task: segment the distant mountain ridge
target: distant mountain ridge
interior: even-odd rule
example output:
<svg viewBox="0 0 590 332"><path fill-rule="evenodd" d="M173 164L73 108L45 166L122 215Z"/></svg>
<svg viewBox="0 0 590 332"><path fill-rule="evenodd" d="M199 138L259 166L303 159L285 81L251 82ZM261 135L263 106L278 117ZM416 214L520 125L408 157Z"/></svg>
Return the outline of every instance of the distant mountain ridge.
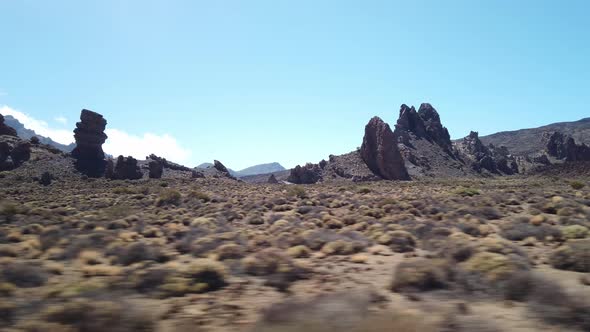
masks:
<svg viewBox="0 0 590 332"><path fill-rule="evenodd" d="M544 149L544 143L542 139L543 133L548 132L556 131L573 137L577 143L590 145L590 118L586 118L576 121L555 123L535 128L522 129L511 131L506 131L480 137L480 140L486 145L492 144L495 146L506 146L510 152L515 155L526 155L537 152Z"/></svg>
<svg viewBox="0 0 590 332"><path fill-rule="evenodd" d="M231 175L235 177L241 177L257 175L268 174L287 170L280 163L276 162L271 162L273 163L268 163L251 166L246 168L239 171L235 171L228 168ZM206 168L213 167L213 163L202 163L195 168L205 169Z"/></svg>
<svg viewBox="0 0 590 332"><path fill-rule="evenodd" d="M26 128L22 123L12 116L8 115L5 115L5 124L13 128L17 131L17 135L22 139L30 139L36 136L42 144L50 145L62 151L66 152L70 152L76 147L75 143L73 143L66 145L53 141L51 138L42 136L38 134L34 131Z"/></svg>

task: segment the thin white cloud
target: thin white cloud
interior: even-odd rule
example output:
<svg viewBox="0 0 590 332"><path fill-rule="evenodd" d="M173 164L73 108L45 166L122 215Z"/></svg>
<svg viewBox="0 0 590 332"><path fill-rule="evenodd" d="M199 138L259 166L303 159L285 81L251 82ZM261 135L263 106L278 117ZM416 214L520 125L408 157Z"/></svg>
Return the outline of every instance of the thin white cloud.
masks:
<svg viewBox="0 0 590 332"><path fill-rule="evenodd" d="M55 121L63 125L66 125L68 121L66 120L68 119L63 116L59 116L53 119L55 120Z"/></svg>
<svg viewBox="0 0 590 332"><path fill-rule="evenodd" d="M132 135L117 129L108 129L104 131L109 137L103 147L105 152L116 157L120 155L127 156L131 156L137 159L145 159L145 157L153 153L161 157L164 157L172 161L182 163L187 161L190 156L190 151L181 147L175 138L167 134L161 135L150 133L146 133L141 136Z"/></svg>
<svg viewBox="0 0 590 332"><path fill-rule="evenodd" d="M4 105L0 107L0 114L13 116L15 118L25 126L25 128L35 131L39 135L49 137L55 141L59 143L67 145L74 142L73 133L71 130L59 129L55 129L50 127L47 122L33 118L27 114Z"/></svg>
<svg viewBox="0 0 590 332"><path fill-rule="evenodd" d="M167 134L160 135L151 133L146 133L141 136L133 135L121 130L112 128L108 128L104 131L109 137L103 146L105 152L116 157L120 155L129 156L139 159L143 159L152 153L175 162L183 163L188 161L191 154L189 150L182 147L175 138ZM33 130L38 134L42 136L49 137L55 141L64 144L74 143L73 130L58 129L52 128L44 121L39 120L7 106L0 106L0 114L13 116L27 128ZM64 117L58 117L54 119L63 124L68 122Z"/></svg>

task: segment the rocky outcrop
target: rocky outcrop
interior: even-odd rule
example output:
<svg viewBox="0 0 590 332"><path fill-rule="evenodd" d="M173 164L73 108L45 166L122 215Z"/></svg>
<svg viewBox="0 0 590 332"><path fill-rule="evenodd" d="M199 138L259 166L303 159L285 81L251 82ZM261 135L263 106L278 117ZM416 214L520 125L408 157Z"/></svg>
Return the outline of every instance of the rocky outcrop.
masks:
<svg viewBox="0 0 590 332"><path fill-rule="evenodd" d="M179 171L191 172L194 170L193 169L173 162L169 161L165 158L159 157L154 154L151 154L145 158L152 161L155 161L161 164L162 164L163 168Z"/></svg>
<svg viewBox="0 0 590 332"><path fill-rule="evenodd" d="M447 153L452 154L452 144L448 130L442 125L439 114L431 104L427 103L423 103L417 112L413 106L409 107L404 104L400 107L400 111L395 130L395 134L401 143L406 144L411 144L411 137L425 139L440 146Z"/></svg>
<svg viewBox="0 0 590 332"><path fill-rule="evenodd" d="M268 179L267 182L267 183L272 184L278 184L279 182L276 178L274 174L271 174Z"/></svg>
<svg viewBox="0 0 590 332"><path fill-rule="evenodd" d="M569 162L578 161L590 161L590 147L584 144L578 145L575 141L573 137L564 134L560 132L548 132L543 135L543 140L545 143L546 148L545 149L548 155L557 159Z"/></svg>
<svg viewBox="0 0 590 332"><path fill-rule="evenodd" d="M148 162L149 172L149 178L155 179L159 179L162 177L164 168L164 164L161 162L156 160L152 160Z"/></svg>
<svg viewBox="0 0 590 332"><path fill-rule="evenodd" d="M303 167L299 165L292 169L288 178L287 181L292 183L299 184L313 184L318 182L322 180L322 168L317 164L308 163Z"/></svg>
<svg viewBox="0 0 590 332"><path fill-rule="evenodd" d="M519 168L517 160L514 156L511 155L507 147L504 146L496 147L491 143L488 147L495 162L497 170L502 173L506 175L511 175L519 173Z"/></svg>
<svg viewBox="0 0 590 332"><path fill-rule="evenodd" d="M0 135L17 136L17 133L15 129L5 124L5 120L3 115L1 113L0 116Z"/></svg>
<svg viewBox="0 0 590 332"><path fill-rule="evenodd" d="M107 178L118 180L134 180L143 178L143 173L141 172L136 159L130 156L128 157L119 156L116 161L110 160L107 162L107 166L105 174Z"/></svg>
<svg viewBox="0 0 590 332"><path fill-rule="evenodd" d="M31 156L31 146L30 142L21 140L17 138L11 138L11 139L0 141L0 171L11 170L20 166L25 162L29 160Z"/></svg>
<svg viewBox="0 0 590 332"><path fill-rule="evenodd" d="M102 147L108 136L104 133L107 122L100 114L84 109L81 113L81 121L77 123L74 132L74 137L76 141L76 148L72 151L72 155L76 160L76 168L82 173L92 177L101 177L104 173L106 165L104 153Z"/></svg>
<svg viewBox="0 0 590 332"><path fill-rule="evenodd" d="M384 179L391 180L411 180L406 169L401 155L397 145L395 136L389 126L378 117L373 117L365 127L365 133L360 151L361 157L372 172Z"/></svg>
<svg viewBox="0 0 590 332"><path fill-rule="evenodd" d="M220 172L229 174L229 170L219 161L218 160L214 160L214 168Z"/></svg>
<svg viewBox="0 0 590 332"><path fill-rule="evenodd" d="M490 150L479 140L479 136L477 132L471 131L470 134L456 144L457 151L461 159L469 163L474 170L480 172L484 169L492 173L498 173L497 166Z"/></svg>

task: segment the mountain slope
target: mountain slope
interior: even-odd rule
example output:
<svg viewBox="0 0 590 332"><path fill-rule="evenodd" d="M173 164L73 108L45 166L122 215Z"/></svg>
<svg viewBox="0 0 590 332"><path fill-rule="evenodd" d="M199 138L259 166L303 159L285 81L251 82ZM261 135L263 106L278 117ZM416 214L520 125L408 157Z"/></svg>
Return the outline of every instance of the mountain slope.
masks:
<svg viewBox="0 0 590 332"><path fill-rule="evenodd" d="M253 175L266 174L278 172L286 170L283 166L276 162L272 162L274 163L269 163L252 166L236 172L240 177L245 176Z"/></svg>
<svg viewBox="0 0 590 332"><path fill-rule="evenodd" d="M485 145L492 144L496 146L506 146L513 155L526 155L543 150L545 147L541 138L544 132L558 131L571 136L575 139L578 144L583 143L590 145L590 118L585 118L578 121L570 122L563 122L550 124L542 127L501 132L479 138Z"/></svg>
<svg viewBox="0 0 590 332"><path fill-rule="evenodd" d="M256 165L248 167L239 171L235 171L228 168L229 171L232 176L239 177L267 174L279 172L286 170L283 166L276 162L272 162L274 163L269 163ZM202 163L195 168L204 169L211 167L213 167L213 163Z"/></svg>
<svg viewBox="0 0 590 332"><path fill-rule="evenodd" d="M30 139L36 136L42 144L46 144L54 147L62 151L67 152L71 152L75 146L74 142L68 145L61 144L52 140L51 138L38 135L35 131L25 128L24 125L15 118L9 115L5 115L5 124L13 128L17 131L17 135L22 139Z"/></svg>

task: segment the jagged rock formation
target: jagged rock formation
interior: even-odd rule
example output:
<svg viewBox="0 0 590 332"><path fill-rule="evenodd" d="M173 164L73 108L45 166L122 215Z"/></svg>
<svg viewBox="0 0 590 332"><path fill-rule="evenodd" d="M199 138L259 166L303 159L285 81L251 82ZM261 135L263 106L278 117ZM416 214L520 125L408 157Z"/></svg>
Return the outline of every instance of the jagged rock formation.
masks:
<svg viewBox="0 0 590 332"><path fill-rule="evenodd" d="M316 164L307 163L306 165L302 167L299 165L292 169L289 176L287 180L289 182L297 184L311 184L316 183L322 180L322 170L320 166Z"/></svg>
<svg viewBox="0 0 590 332"><path fill-rule="evenodd" d="M0 135L17 136L17 133L15 129L5 124L5 120L3 115L1 113L0 116Z"/></svg>
<svg viewBox="0 0 590 332"><path fill-rule="evenodd" d="M228 169L219 161L218 160L214 160L214 166L212 166L220 172L230 174Z"/></svg>
<svg viewBox="0 0 590 332"><path fill-rule="evenodd" d="M390 127L378 117L373 117L365 127L365 133L360 151L360 155L371 171L383 178L389 180L411 180L406 169L401 155L396 143L396 139Z"/></svg>
<svg viewBox="0 0 590 332"><path fill-rule="evenodd" d="M15 137L14 138L4 139L0 142L0 171L11 170L20 166L25 162L29 160L31 156L31 146L30 142L21 140Z"/></svg>
<svg viewBox="0 0 590 332"><path fill-rule="evenodd" d="M164 164L162 162L155 160L150 160L148 164L149 172L149 178L155 179L159 179L162 177L164 168Z"/></svg>
<svg viewBox="0 0 590 332"><path fill-rule="evenodd" d="M452 154L452 143L447 128L443 127L438 112L429 103L422 103L418 111L413 107L402 104L400 108L399 117L396 125L395 134L399 137L400 143L411 145L412 138L425 139L440 146L447 153Z"/></svg>
<svg viewBox="0 0 590 332"><path fill-rule="evenodd" d="M278 184L279 182L276 178L274 174L271 174L268 179L267 182L267 183L272 184Z"/></svg>
<svg viewBox="0 0 590 332"><path fill-rule="evenodd" d="M459 157L470 165L475 171L480 172L485 170L491 173L511 175L517 173L518 173L518 166L515 159L510 154L506 147L496 147L492 145L488 147L482 143L477 132L471 131L469 135L460 141L456 142L455 147Z"/></svg>
<svg viewBox="0 0 590 332"><path fill-rule="evenodd" d="M76 160L76 168L81 172L92 177L101 177L104 173L106 165L104 152L101 145L106 141L107 136L104 132L107 122L100 114L84 109L81 113L81 121L77 123L74 132L74 137L76 141L76 148L72 151L72 155Z"/></svg>
<svg viewBox="0 0 590 332"><path fill-rule="evenodd" d="M110 159L108 160L105 175L108 178L118 180L134 180L143 178L143 173L141 172L136 159L130 156L128 157L119 156L115 162Z"/></svg>
<svg viewBox="0 0 590 332"><path fill-rule="evenodd" d="M543 135L543 141L546 142L546 151L548 155L557 159L569 162L578 161L590 161L590 147L584 144L577 145L573 137L564 134L560 132L548 132Z"/></svg>
<svg viewBox="0 0 590 332"><path fill-rule="evenodd" d="M154 154L151 154L145 158L148 160L155 161L162 164L163 168L172 169L170 170L182 171L191 172L194 170L193 169L173 162L169 161L165 158L159 157Z"/></svg>

